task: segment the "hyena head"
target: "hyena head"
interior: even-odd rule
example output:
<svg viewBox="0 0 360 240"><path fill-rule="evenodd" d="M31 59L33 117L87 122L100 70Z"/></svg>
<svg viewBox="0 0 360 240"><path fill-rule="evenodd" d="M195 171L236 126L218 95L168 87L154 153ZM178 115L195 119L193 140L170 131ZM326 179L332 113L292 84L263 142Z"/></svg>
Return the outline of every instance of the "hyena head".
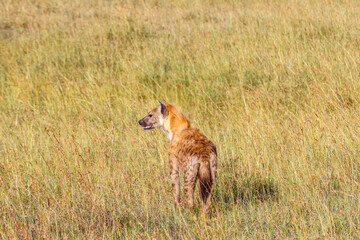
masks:
<svg viewBox="0 0 360 240"><path fill-rule="evenodd" d="M166 117L167 113L167 110L165 106L162 102L159 101L160 105L161 106L159 106L148 113L148 115L143 118L139 121L139 124L144 128L142 129L147 130L155 128L159 128L163 127L164 121Z"/></svg>

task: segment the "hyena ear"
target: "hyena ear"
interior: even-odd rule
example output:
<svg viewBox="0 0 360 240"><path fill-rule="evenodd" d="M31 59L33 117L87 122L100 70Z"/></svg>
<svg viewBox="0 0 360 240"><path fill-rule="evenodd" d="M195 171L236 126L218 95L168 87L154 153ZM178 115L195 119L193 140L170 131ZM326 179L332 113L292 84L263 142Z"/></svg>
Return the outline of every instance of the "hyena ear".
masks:
<svg viewBox="0 0 360 240"><path fill-rule="evenodd" d="M162 112L163 116L166 116L167 112L167 108L166 107L163 103L159 101L161 108L161 114Z"/></svg>

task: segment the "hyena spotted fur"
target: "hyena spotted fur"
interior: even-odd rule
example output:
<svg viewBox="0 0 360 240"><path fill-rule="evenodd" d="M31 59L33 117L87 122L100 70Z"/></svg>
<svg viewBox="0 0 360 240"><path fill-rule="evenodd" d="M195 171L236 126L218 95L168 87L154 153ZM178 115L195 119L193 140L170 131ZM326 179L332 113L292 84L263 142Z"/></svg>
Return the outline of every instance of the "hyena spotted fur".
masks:
<svg viewBox="0 0 360 240"><path fill-rule="evenodd" d="M187 208L193 208L193 196L197 180L199 180L199 192L204 212L208 213L211 203L211 197L213 192L217 168L217 153L215 145L197 129L191 126L189 121L172 105L164 101L158 107L149 112L150 113L138 122L146 130L157 128L161 128L170 140L169 152L168 151L171 174L171 181L175 203L180 203L180 190L179 169L184 172L184 184Z"/></svg>

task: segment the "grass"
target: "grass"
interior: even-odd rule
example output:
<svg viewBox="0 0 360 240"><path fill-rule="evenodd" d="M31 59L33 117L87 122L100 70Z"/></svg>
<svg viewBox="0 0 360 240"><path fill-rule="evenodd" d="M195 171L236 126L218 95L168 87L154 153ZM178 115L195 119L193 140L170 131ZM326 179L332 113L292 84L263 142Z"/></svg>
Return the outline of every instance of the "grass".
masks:
<svg viewBox="0 0 360 240"><path fill-rule="evenodd" d="M255 239L328 239L333 238L352 239L360 237L360 136L359 132L360 74L360 7L357 0L281 1L217 1L166 1L160 0L84 1L0 1L0 152L0 239L96 238L155 239ZM168 140L161 131L143 131L136 122L155 106L159 98L178 105L193 123L218 146L219 164L212 217L205 219L196 210L177 209L172 202L167 152Z"/></svg>

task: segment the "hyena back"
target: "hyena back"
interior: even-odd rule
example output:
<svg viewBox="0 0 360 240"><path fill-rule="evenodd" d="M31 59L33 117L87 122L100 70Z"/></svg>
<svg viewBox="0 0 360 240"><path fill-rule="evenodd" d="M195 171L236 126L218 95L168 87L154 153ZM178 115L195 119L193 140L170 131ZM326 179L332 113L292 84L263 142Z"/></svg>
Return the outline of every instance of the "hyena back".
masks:
<svg viewBox="0 0 360 240"><path fill-rule="evenodd" d="M169 152L169 160L171 172L171 180L175 203L180 203L180 189L179 170L184 171L184 178L186 203L189 208L193 208L193 197L196 183L199 179L199 192L204 211L207 213L209 211L211 203L211 196L213 192L216 175L217 165L217 154L215 145L197 129L192 127L187 119L173 106L165 102L160 102L160 106L149 112L150 113L138 122L146 130L156 128L162 129L168 137L170 141Z"/></svg>

